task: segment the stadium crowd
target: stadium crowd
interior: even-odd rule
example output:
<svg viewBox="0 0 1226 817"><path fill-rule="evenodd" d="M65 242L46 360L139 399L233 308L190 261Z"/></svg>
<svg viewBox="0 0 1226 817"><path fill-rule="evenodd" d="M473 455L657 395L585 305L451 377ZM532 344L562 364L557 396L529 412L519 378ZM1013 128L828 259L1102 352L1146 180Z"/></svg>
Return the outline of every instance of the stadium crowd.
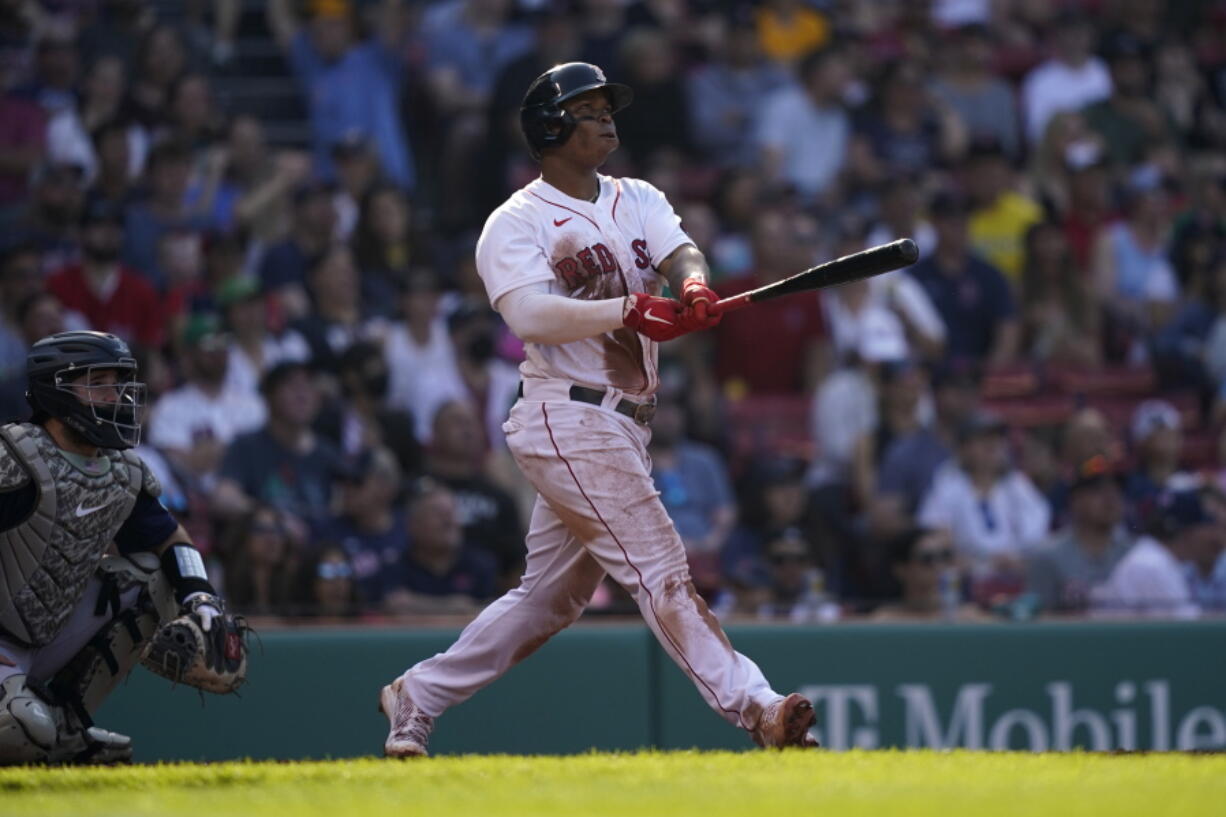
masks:
<svg viewBox="0 0 1226 817"><path fill-rule="evenodd" d="M776 280L823 260L906 235L916 238L922 258L912 269L815 295L774 300L728 316L717 329L662 346L664 377L651 448L657 485L687 546L696 583L717 613L787 620L1028 617L1036 614L1197 616L1226 610L1226 4L1220 0L769 0L727 4L677 0L290 0L160 3L141 0L0 0L0 416L25 417L23 357L33 340L68 327L113 331L134 345L151 392L141 448L235 608L254 615L360 617L470 612L518 580L528 498L501 441L501 422L516 393L522 347L490 309L472 259L476 233L492 208L536 173L519 135L518 104L531 78L558 61L590 60L635 89L635 103L616 118L623 145L605 171L645 178L669 195L727 295ZM261 116L230 110L221 89L243 80L249 43L274 44L301 94L303 137L272 139ZM610 584L593 600L593 612L632 611L628 596Z"/></svg>

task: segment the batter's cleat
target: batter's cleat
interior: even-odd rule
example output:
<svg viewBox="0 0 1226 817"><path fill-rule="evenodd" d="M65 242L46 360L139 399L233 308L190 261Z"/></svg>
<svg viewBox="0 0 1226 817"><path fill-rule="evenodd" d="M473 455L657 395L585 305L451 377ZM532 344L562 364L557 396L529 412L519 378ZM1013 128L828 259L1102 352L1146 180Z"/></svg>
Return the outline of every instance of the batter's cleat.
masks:
<svg viewBox="0 0 1226 817"><path fill-rule="evenodd" d="M816 721L816 714L810 701L798 693L793 693L787 696L779 698L765 709L756 728L751 733L754 740L759 746L767 748L802 747L817 747L817 741L807 733Z"/></svg>
<svg viewBox="0 0 1226 817"><path fill-rule="evenodd" d="M384 746L384 754L388 757L423 757L428 755L428 740L434 724L433 717L426 715L409 697L402 687L404 679L398 678L389 685L382 687L379 699L379 711L388 717L390 725L389 733Z"/></svg>

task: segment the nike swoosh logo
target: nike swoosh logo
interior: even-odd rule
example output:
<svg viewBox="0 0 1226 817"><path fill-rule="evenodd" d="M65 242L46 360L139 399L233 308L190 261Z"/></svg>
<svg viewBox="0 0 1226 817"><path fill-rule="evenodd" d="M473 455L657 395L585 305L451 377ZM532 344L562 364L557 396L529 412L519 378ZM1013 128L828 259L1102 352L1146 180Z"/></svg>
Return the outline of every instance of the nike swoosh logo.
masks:
<svg viewBox="0 0 1226 817"><path fill-rule="evenodd" d="M553 223L555 227L560 227L570 221L574 217L567 217L567 218L559 220L554 219Z"/></svg>
<svg viewBox="0 0 1226 817"><path fill-rule="evenodd" d="M669 325L672 325L672 322L666 319L658 317L653 314L649 312L644 314L644 320L658 322Z"/></svg>
<svg viewBox="0 0 1226 817"><path fill-rule="evenodd" d="M107 506L105 505L107 504L86 508L80 502L75 510L75 516L79 518L89 515Z"/></svg>

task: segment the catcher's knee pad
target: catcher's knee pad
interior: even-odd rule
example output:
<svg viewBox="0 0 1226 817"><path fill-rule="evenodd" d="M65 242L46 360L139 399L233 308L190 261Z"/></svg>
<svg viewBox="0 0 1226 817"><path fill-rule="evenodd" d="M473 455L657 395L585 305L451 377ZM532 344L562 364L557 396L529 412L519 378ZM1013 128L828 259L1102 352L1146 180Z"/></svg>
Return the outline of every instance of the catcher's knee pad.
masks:
<svg viewBox="0 0 1226 817"><path fill-rule="evenodd" d="M0 765L5 765L46 762L57 745L58 729L54 712L49 705L28 688L25 674L15 674L0 682Z"/></svg>
<svg viewBox="0 0 1226 817"><path fill-rule="evenodd" d="M102 586L95 612L100 615L110 609L112 617L54 677L48 685L53 694L75 713L88 727L92 722L90 717L139 660L143 647L157 629L167 598L173 610L173 595L154 554L138 553L131 558L106 557L97 569ZM133 605L123 605L120 599L134 587L141 588Z"/></svg>

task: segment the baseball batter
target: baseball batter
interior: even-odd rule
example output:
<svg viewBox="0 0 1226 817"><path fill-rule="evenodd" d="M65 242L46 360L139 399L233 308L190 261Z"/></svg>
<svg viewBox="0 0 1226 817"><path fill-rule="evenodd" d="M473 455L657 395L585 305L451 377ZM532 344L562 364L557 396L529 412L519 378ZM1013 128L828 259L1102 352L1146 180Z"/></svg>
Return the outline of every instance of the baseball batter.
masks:
<svg viewBox="0 0 1226 817"><path fill-rule="evenodd" d="M527 539L527 565L521 584L485 609L446 652L419 663L380 691L380 706L391 722L384 753L399 757L425 755L434 719L494 680L577 619L606 573L631 593L657 639L714 710L763 746L812 746L813 707L801 694L778 695L752 661L736 651L691 584L683 545L654 488L646 448L658 381L657 344L718 323L707 307L718 298L707 286L708 267L662 193L644 181L605 177L596 171L619 145L613 116L633 99L629 87L608 82L600 68L581 62L554 66L530 85L521 108L521 125L531 151L541 165L541 177L519 190L489 217L477 246L477 265L492 304L526 345L521 396L504 427L509 449L538 494ZM680 300L659 297L665 279Z"/></svg>

